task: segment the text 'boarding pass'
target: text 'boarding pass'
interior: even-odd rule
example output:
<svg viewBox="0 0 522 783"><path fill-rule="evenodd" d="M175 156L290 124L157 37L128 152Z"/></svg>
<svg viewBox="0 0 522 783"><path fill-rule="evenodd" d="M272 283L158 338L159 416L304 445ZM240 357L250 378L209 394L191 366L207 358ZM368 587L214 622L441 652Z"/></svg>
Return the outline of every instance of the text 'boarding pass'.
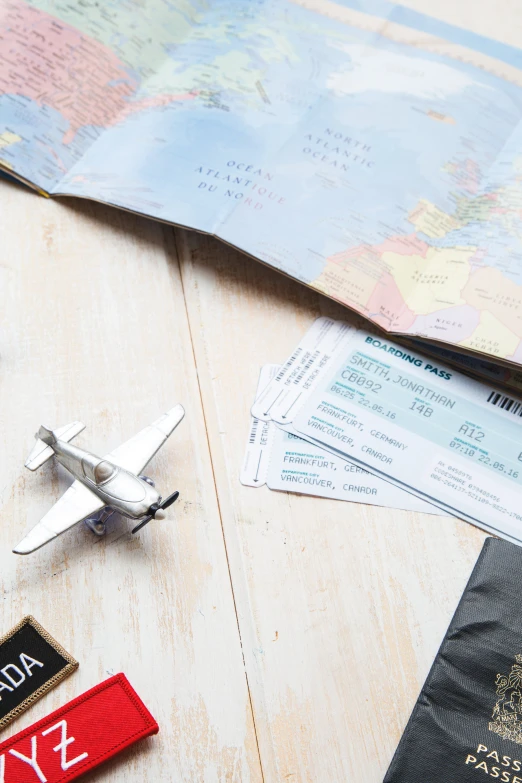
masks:
<svg viewBox="0 0 522 783"><path fill-rule="evenodd" d="M520 490L522 486L522 401L465 376L451 368L373 334L354 329L328 364L328 368L314 379L314 384L292 421L293 431L312 441L327 447L404 488L415 491L421 497L494 533L518 542L522 541L522 509L520 505Z"/></svg>

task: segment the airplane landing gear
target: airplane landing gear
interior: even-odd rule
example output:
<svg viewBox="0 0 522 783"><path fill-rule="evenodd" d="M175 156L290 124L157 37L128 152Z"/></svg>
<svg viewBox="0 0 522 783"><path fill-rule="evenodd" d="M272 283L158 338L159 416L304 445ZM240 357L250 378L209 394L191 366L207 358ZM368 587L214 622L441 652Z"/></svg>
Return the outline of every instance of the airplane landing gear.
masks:
<svg viewBox="0 0 522 783"><path fill-rule="evenodd" d="M106 524L108 520L115 512L115 510L109 507L105 507L99 512L93 516L85 519L84 521L87 526L96 536L101 537L105 535L107 531Z"/></svg>

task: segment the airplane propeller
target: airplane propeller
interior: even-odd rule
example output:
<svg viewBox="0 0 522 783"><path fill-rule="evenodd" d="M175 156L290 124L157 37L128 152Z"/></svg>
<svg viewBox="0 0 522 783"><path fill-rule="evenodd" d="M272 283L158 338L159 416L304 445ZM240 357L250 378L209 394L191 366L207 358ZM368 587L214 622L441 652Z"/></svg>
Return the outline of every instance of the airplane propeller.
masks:
<svg viewBox="0 0 522 783"><path fill-rule="evenodd" d="M150 506L148 515L144 517L136 527L132 531L133 535L141 529L149 522L153 519L163 519L166 515L162 512L175 502L179 496L179 492L177 490L163 501L160 503L154 503Z"/></svg>

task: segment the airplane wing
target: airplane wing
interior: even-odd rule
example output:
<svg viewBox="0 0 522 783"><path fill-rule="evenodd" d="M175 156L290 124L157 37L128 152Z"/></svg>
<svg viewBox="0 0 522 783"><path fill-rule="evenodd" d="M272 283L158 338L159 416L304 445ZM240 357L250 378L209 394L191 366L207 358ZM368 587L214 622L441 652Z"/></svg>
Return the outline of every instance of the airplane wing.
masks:
<svg viewBox="0 0 522 783"><path fill-rule="evenodd" d="M17 554L29 554L55 538L87 517L103 508L105 504L98 496L77 480L73 483L49 511L12 551Z"/></svg>
<svg viewBox="0 0 522 783"><path fill-rule="evenodd" d="M142 471L178 425L186 413L181 405L177 405L153 423L108 454L104 458L116 465L137 475Z"/></svg>

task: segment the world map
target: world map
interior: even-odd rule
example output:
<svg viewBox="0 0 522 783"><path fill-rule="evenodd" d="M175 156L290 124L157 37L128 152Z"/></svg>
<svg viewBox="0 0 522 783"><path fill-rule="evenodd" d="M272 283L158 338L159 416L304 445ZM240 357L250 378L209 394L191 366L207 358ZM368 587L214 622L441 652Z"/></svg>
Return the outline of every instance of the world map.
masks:
<svg viewBox="0 0 522 783"><path fill-rule="evenodd" d="M348 306L388 332L519 365L522 360L522 51L377 0L110 0L7 0L0 9L0 167L47 195L85 197L212 234Z"/></svg>

